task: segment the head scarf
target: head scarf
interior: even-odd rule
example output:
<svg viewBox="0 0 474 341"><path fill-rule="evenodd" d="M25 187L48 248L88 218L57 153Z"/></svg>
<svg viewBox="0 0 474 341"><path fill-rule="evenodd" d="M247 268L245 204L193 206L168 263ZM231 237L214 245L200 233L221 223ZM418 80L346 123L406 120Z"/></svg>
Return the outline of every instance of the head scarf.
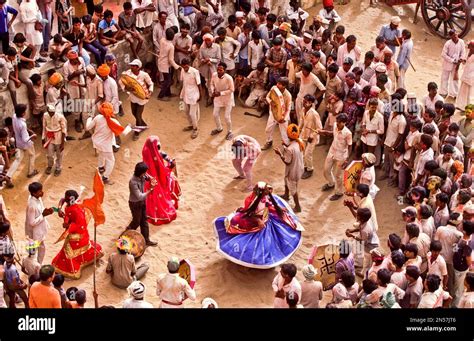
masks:
<svg viewBox="0 0 474 341"><path fill-rule="evenodd" d="M206 297L202 302L202 308L209 308L210 305L214 305L215 308L218 308L217 302L213 299L209 297Z"/></svg>
<svg viewBox="0 0 474 341"><path fill-rule="evenodd" d="M362 159L364 160L368 167L370 167L374 165L376 161L376 156L374 154L370 153L365 153L363 154L362 155Z"/></svg>
<svg viewBox="0 0 474 341"><path fill-rule="evenodd" d="M285 22L283 23L279 26L279 30L281 31L290 32L291 30L291 25L289 23Z"/></svg>
<svg viewBox="0 0 474 341"><path fill-rule="evenodd" d="M120 135L125 129L124 127L123 127L118 123L112 120L113 116L114 118L113 108L112 104L108 102L105 102L99 105L99 113L103 115L106 120L108 126L114 134L116 136Z"/></svg>
<svg viewBox="0 0 474 341"><path fill-rule="evenodd" d="M110 68L107 64L103 64L97 69L97 73L102 77L108 76L110 73Z"/></svg>
<svg viewBox="0 0 474 341"><path fill-rule="evenodd" d="M323 0L323 7L328 7L333 6L333 0Z"/></svg>
<svg viewBox="0 0 474 341"><path fill-rule="evenodd" d="M175 272L179 269L180 263L179 259L176 257L171 257L168 262L167 265L168 270L171 272Z"/></svg>
<svg viewBox="0 0 474 341"><path fill-rule="evenodd" d="M306 264L302 269L303 276L304 276L306 280L314 280L314 278L317 273L317 271L312 264Z"/></svg>
<svg viewBox="0 0 474 341"><path fill-rule="evenodd" d="M205 40L209 40L214 41L214 37L209 33L205 33L207 34L204 34L203 38L204 42Z"/></svg>
<svg viewBox="0 0 474 341"><path fill-rule="evenodd" d="M295 124L290 124L287 129L287 134L289 138L298 142L300 146L300 150L303 151L304 151L304 144L302 140L300 139L299 138L300 130L299 132L299 127Z"/></svg>
<svg viewBox="0 0 474 341"><path fill-rule="evenodd" d="M146 288L144 284L140 281L134 281L128 286L127 290L130 296L134 298L135 299L143 299L145 294L145 290Z"/></svg>
<svg viewBox="0 0 474 341"><path fill-rule="evenodd" d="M78 57L78 53L75 51L72 50L67 53L67 58L70 60L77 59Z"/></svg>
<svg viewBox="0 0 474 341"><path fill-rule="evenodd" d="M96 75L97 74L95 69L93 65L89 64L86 68L86 70L89 74L94 75Z"/></svg>
<svg viewBox="0 0 474 341"><path fill-rule="evenodd" d="M116 241L116 245L118 249L126 252L130 252L132 248L132 244L130 238L126 236L122 236Z"/></svg>
<svg viewBox="0 0 474 341"><path fill-rule="evenodd" d="M456 171L454 175L454 181L456 181L460 178L464 171L464 166L462 162L458 160L456 160L455 162L454 160L453 167L454 167Z"/></svg>
<svg viewBox="0 0 474 341"><path fill-rule="evenodd" d="M63 81L63 77L60 73L56 72L50 76L48 81L50 85L55 86L56 86Z"/></svg>

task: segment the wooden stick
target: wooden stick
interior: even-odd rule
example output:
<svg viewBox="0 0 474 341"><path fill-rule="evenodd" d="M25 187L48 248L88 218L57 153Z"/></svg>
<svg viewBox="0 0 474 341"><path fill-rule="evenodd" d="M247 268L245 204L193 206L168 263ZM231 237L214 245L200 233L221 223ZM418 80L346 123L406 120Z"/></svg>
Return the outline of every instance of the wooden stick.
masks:
<svg viewBox="0 0 474 341"><path fill-rule="evenodd" d="M157 57L159 57L159 55L149 50L147 52L152 54L153 55Z"/></svg>
<svg viewBox="0 0 474 341"><path fill-rule="evenodd" d="M416 70L411 62L409 57L407 57L407 59L411 67L413 68L414 72L416 72ZM399 40L398 37L395 37L396 40L400 47L402 46L402 44Z"/></svg>

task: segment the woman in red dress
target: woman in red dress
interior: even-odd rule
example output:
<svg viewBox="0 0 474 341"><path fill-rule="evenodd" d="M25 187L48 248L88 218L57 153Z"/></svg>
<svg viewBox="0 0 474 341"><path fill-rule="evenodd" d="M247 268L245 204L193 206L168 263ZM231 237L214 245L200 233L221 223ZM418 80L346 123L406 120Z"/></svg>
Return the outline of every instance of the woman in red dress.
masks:
<svg viewBox="0 0 474 341"><path fill-rule="evenodd" d="M176 177L174 173L175 165L174 161L165 153L161 151L161 145L158 136L149 136L146 141L143 148L142 153L143 160L149 168L148 175L156 179L157 183L152 193L146 197L146 211L149 223L156 225L166 224L176 219L178 206L178 202L181 191ZM145 191L148 191L151 186L149 180L145 184Z"/></svg>
<svg viewBox="0 0 474 341"><path fill-rule="evenodd" d="M80 204L76 203L79 196L77 192L73 190L68 190L65 194L66 207L64 213L60 210L58 214L64 219L63 226L66 230L61 238L65 237L63 248L59 252L53 260L51 264L55 267L56 272L72 279L80 279L82 268L94 262L94 255L96 254L97 259L101 258L103 254L101 246L90 240L87 228L87 222L84 208Z"/></svg>

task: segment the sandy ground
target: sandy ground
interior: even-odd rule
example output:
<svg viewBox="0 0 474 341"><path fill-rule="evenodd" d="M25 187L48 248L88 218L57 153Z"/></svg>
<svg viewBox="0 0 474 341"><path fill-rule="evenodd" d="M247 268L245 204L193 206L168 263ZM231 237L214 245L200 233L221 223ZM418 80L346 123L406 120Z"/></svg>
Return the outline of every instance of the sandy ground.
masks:
<svg viewBox="0 0 474 341"><path fill-rule="evenodd" d="M147 287L146 299L158 308L159 300L155 293L157 275L165 271L168 257L174 255L189 259L197 268L196 302L187 302L188 307L198 307L204 297L213 297L221 307L271 307L273 300L271 282L279 269L261 270L245 268L229 262L215 251L216 240L212 224L214 218L225 215L242 204L246 194L241 191L245 184L231 179L236 174L230 161L219 159L217 152L230 145L222 134L213 138L209 134L214 127L211 108L202 108L199 137L195 140L181 130L187 123L184 112L180 111L176 100L167 103L156 101L155 95L146 107L144 116L151 128L135 143L130 136L123 139L122 150L116 154L116 165L112 177L116 184L106 187L105 203L106 223L98 228L97 238L107 254L114 250L114 241L130 220L128 205L128 182L136 162L140 161L142 147L147 135L159 135L164 150L177 160L182 195L177 220L167 226L151 227L152 238L160 243L158 247L148 248L140 261L150 263L150 269L144 280ZM337 243L344 235L344 230L353 223L352 217L342 203L327 200L329 194L319 191L324 182L322 174L323 163L326 153L324 146L315 149L315 175L310 179L301 181L301 203L304 210L299 216L305 228L303 244L290 260L300 268L305 264L313 246L328 243ZM35 180L44 183L45 195L43 199L46 206L55 206L66 189L78 189L81 184L90 192L96 161L90 140L68 142L65 150L63 174L58 178L45 175L46 159L43 151L37 160L37 168L42 172ZM420 97L425 95L426 84L431 81L439 82L440 68L440 53L444 41L431 35L422 21L416 25L412 24L413 8L405 5L402 26L412 30L416 49L412 61L418 72L407 71L409 90ZM337 7L348 32L356 34L364 52L373 45L381 25L387 23L396 10L382 4L375 8L370 8L367 0L361 3L354 1L349 5ZM30 181L25 176L26 170L22 164L15 177L15 189L3 191L16 239L20 240L24 235L25 208L28 196L27 186ZM402 233L400 209L394 198L395 190L380 183L381 190L376 200L380 230L381 246L385 247L388 234L393 232ZM277 194L283 190L284 165L273 152L263 152L254 169L254 181L263 180L273 185ZM243 115L244 109L238 105L233 112L234 134L246 134L256 137L263 145L266 118L260 119ZM120 306L121 301L127 297L126 291L114 287L105 273L105 261L97 269L97 288L100 304ZM46 241L47 249L45 263L49 262L61 248L62 244L53 244L63 230L60 218L51 216L49 220L51 227ZM80 280L66 282L64 287L77 286L87 290L89 302L85 305L92 308L93 267L87 267ZM125 124L133 121L126 101L124 107L128 114L120 120ZM329 300L329 293L325 293L325 300ZM92 223L89 229L92 237Z"/></svg>

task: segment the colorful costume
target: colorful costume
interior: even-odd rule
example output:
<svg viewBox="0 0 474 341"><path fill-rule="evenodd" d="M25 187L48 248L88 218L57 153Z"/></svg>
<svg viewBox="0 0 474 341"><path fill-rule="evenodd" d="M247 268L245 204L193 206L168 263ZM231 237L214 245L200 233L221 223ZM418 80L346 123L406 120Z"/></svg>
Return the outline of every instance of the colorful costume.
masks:
<svg viewBox="0 0 474 341"><path fill-rule="evenodd" d="M158 136L149 136L146 141L142 151L143 160L149 168L148 174L157 180L157 184L152 193L147 196L146 203L146 210L149 223L156 225L166 224L176 219L176 211L178 208L178 201L181 194L181 190L176 177L172 169L174 166L171 159L164 153L160 152L160 142ZM145 182L145 191L150 190L150 181Z"/></svg>
<svg viewBox="0 0 474 341"><path fill-rule="evenodd" d="M95 244L89 237L86 216L84 208L81 205L76 204L65 207L65 213L64 222L69 223L63 247L52 261L52 265L56 268L56 272L73 279L80 279L82 268L94 262L94 254L97 254L97 259L103 256L102 248L99 244Z"/></svg>
<svg viewBox="0 0 474 341"><path fill-rule="evenodd" d="M244 206L226 217L219 217L213 223L218 240L216 250L232 262L249 267L262 269L273 268L288 260L302 243L301 233L304 229L288 204L278 196L271 194L271 188L264 183L259 182L252 193L245 200Z"/></svg>

